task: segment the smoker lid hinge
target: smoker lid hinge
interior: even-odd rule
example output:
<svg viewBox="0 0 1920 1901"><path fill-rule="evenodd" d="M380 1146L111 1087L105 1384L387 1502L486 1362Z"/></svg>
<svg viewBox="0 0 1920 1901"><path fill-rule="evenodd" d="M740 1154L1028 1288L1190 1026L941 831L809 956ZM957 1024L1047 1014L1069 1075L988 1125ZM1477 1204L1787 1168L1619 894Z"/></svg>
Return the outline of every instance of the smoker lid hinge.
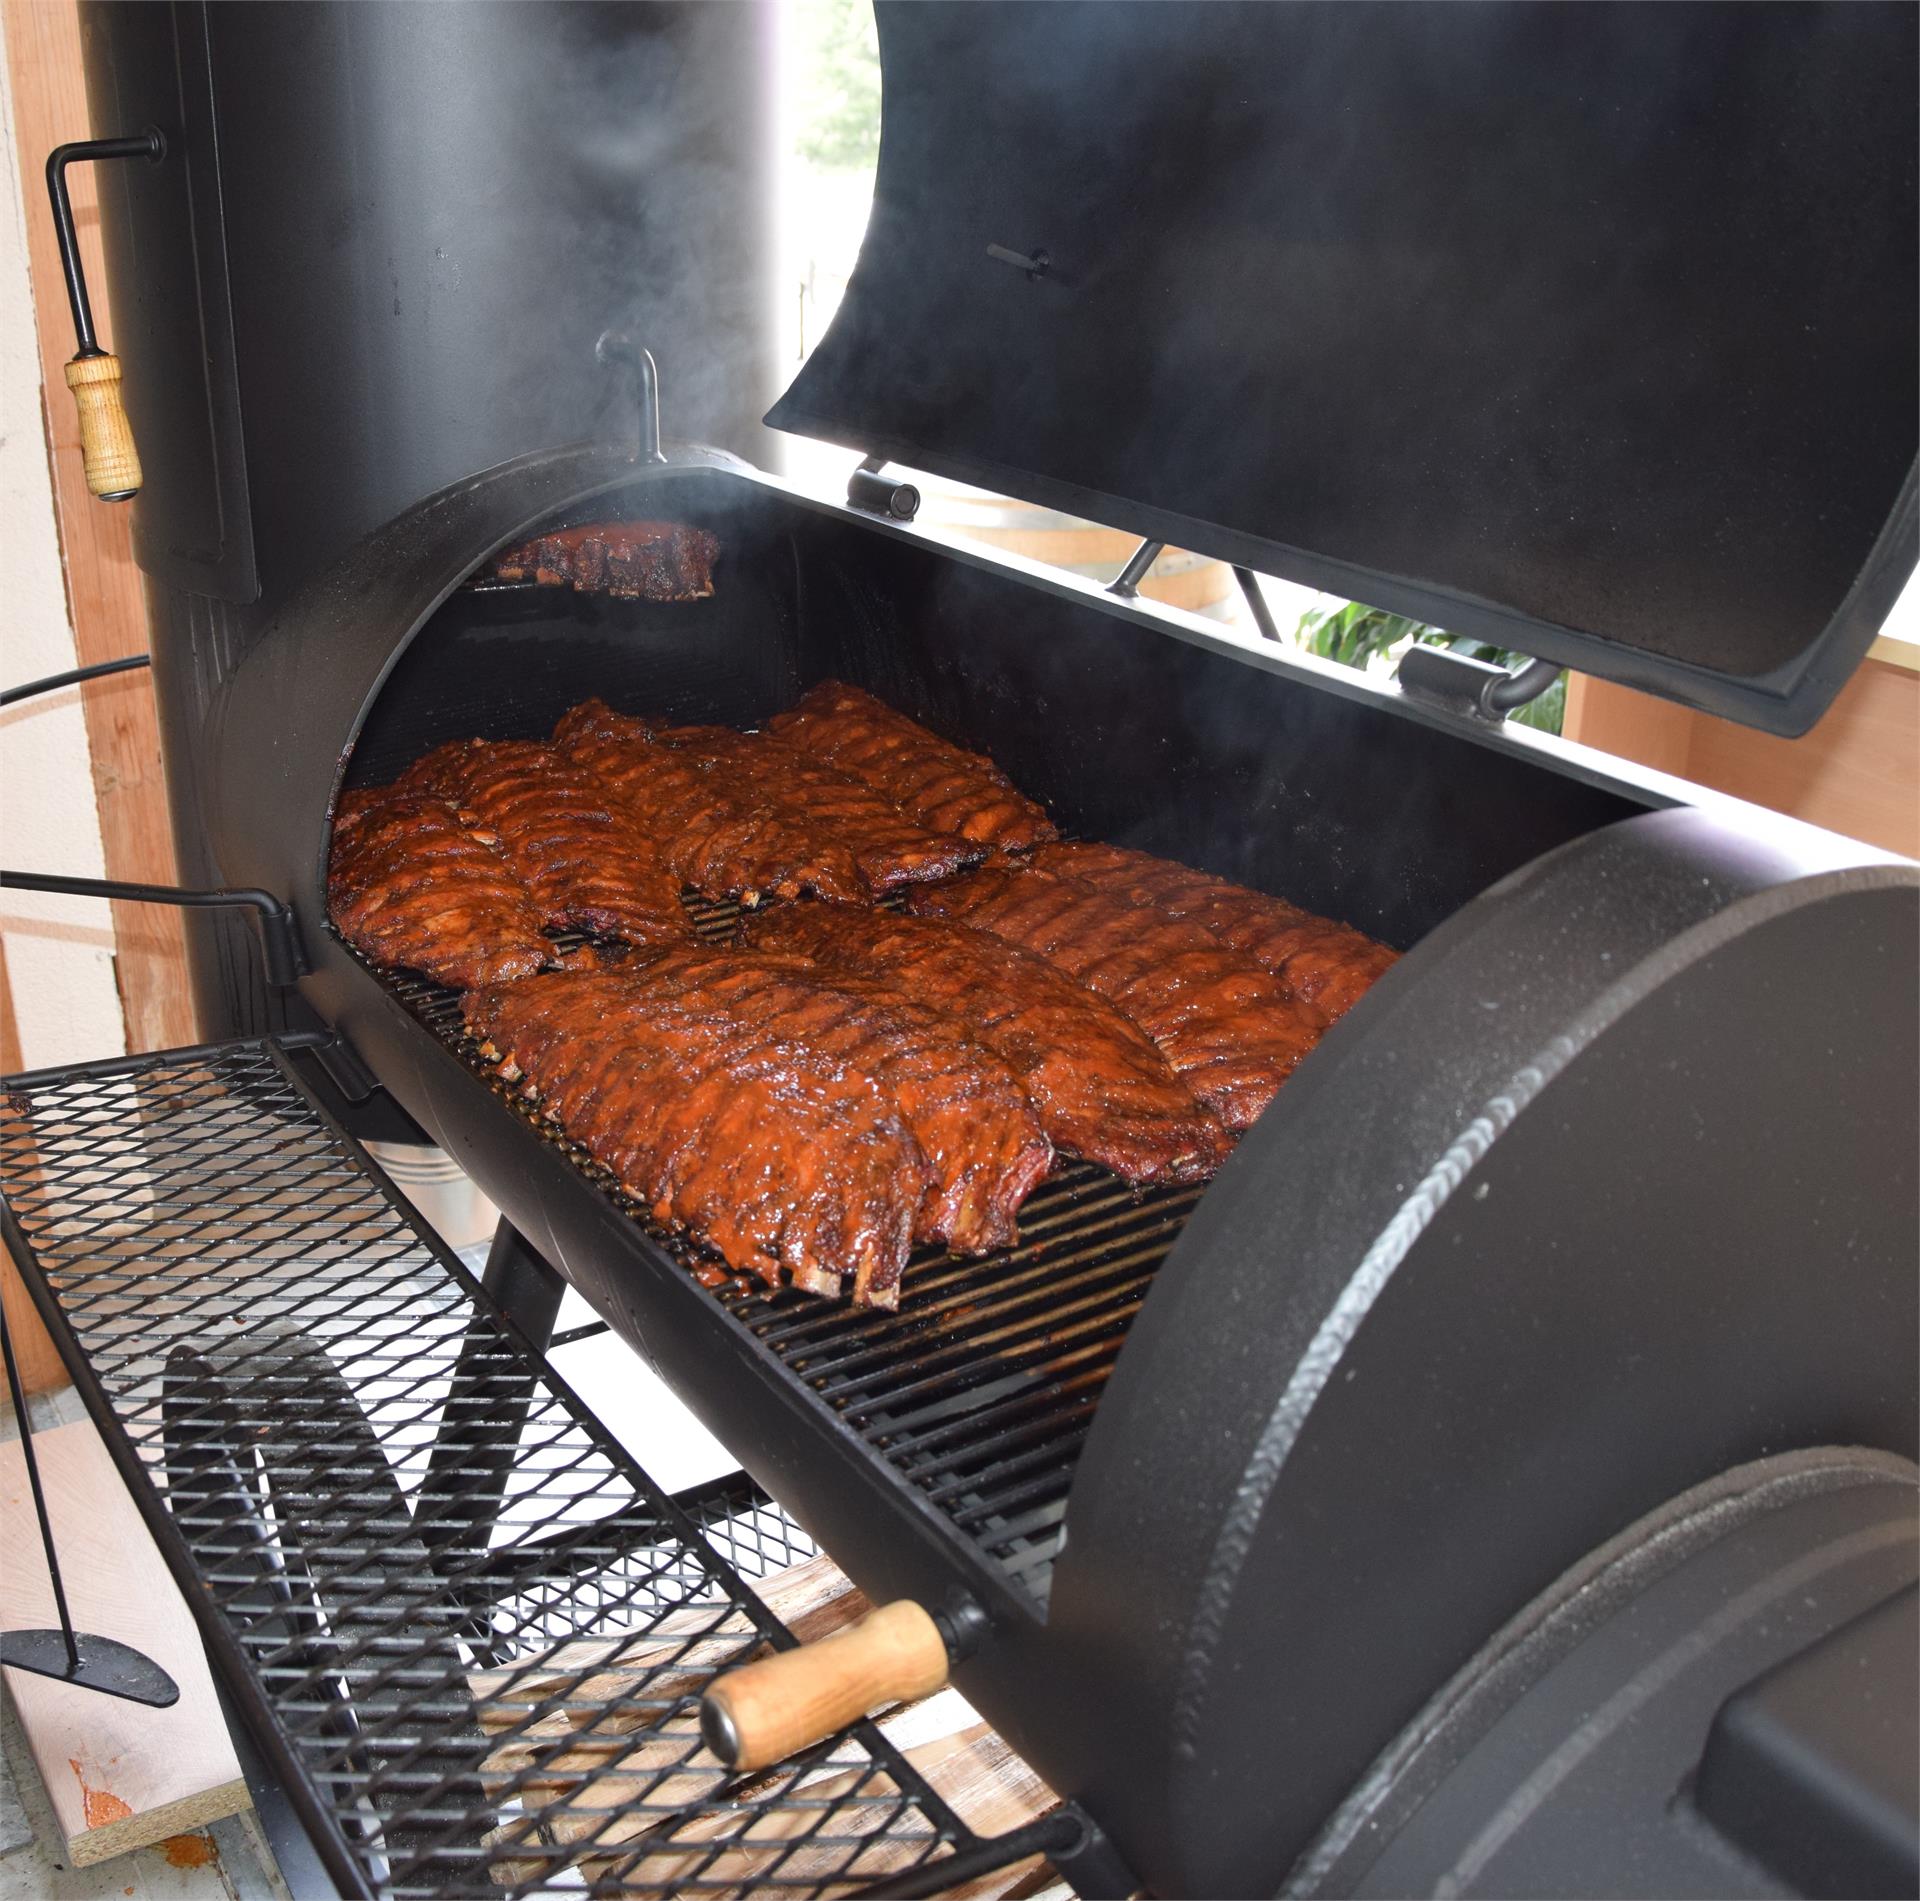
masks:
<svg viewBox="0 0 1920 1901"><path fill-rule="evenodd" d="M1516 671L1445 648L1415 643L1402 656L1396 672L1397 683L1410 697L1461 715L1494 724L1546 692L1563 670L1553 661L1531 659Z"/></svg>
<svg viewBox="0 0 1920 1901"><path fill-rule="evenodd" d="M867 512L883 515L901 521L911 521L916 516L921 500L920 490L914 484L884 475L885 457L870 455L849 475L846 494L849 505Z"/></svg>

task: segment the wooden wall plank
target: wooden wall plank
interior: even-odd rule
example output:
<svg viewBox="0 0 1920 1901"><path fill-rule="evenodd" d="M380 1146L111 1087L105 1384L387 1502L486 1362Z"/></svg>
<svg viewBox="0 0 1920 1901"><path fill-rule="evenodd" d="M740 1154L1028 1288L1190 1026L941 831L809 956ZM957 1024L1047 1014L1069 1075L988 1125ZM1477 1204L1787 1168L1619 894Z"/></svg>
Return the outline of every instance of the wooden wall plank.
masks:
<svg viewBox="0 0 1920 1901"><path fill-rule="evenodd" d="M1868 658L1811 732L1797 739L1778 738L1600 680L1577 675L1570 683L1565 736L1884 848L1920 858L1920 672L1884 660Z"/></svg>
<svg viewBox="0 0 1920 1901"><path fill-rule="evenodd" d="M0 7L13 105L13 133L26 208L30 263L42 370L43 404L70 614L81 665L148 650L149 630L142 579L133 561L127 509L97 502L86 492L76 411L61 374L74 344L50 207L41 184L47 154L57 143L90 135L75 0L5 0ZM175 882L175 868L157 723L148 675L136 672L81 689L108 877L137 881ZM114 904L117 974L131 1052L195 1041L181 917L166 907ZM91 166L77 166L69 174L80 246L104 343L112 344Z"/></svg>
<svg viewBox="0 0 1920 1901"><path fill-rule="evenodd" d="M1909 856L1920 856L1920 675L1870 658L1841 692L1830 711L1809 734L1795 741L1758 733L1723 720L1699 718L1689 755L1689 775L1730 793Z"/></svg>
<svg viewBox="0 0 1920 1901"><path fill-rule="evenodd" d="M1568 738L1676 776L1686 776L1695 714L1690 709L1576 672L1569 674L1563 733Z"/></svg>

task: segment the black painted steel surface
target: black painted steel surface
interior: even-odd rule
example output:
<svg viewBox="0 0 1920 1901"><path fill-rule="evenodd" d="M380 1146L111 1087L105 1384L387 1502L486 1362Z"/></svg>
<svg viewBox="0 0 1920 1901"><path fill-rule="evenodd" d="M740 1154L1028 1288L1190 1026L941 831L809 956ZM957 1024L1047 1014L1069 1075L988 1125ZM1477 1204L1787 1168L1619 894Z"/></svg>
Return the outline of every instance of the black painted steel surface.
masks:
<svg viewBox="0 0 1920 1901"><path fill-rule="evenodd" d="M879 7L886 108L877 195L866 243L835 322L769 420L1644 687L1779 732L1805 731L1863 655L1917 556L1914 465L1920 439L1919 26L1911 7L1249 4L902 3Z"/></svg>
<svg viewBox="0 0 1920 1901"><path fill-rule="evenodd" d="M1832 1442L1920 1452L1913 1341L1920 1336L1920 1026L1920 868L1800 827L1731 826L1685 809L1605 828L1527 867L1446 923L1332 1033L1203 1200L1117 1368L1080 1465L1053 1616L1088 1637L1076 1665L1103 1704L1086 1734L1130 1737L1128 1765L1109 1781L1097 1740L1070 1783L1101 1795L1160 1793L1141 1870L1156 1887L1219 1893L1265 1892L1369 1760L1497 1623L1603 1536L1728 1465L1797 1446ZM1224 1831L1251 1808L1262 1820L1228 1849ZM1208 1431L1168 1432L1166 1419L1205 1417Z"/></svg>
<svg viewBox="0 0 1920 1901"><path fill-rule="evenodd" d="M875 1596L972 1590L994 1625L959 1684L1061 1792L1081 1797L1163 1892L1270 1892L1350 1784L1458 1665L1563 1568L1664 1499L1744 1458L1839 1440L1913 1453L1916 868L1520 733L1469 727L1386 686L884 520L801 498L706 450L644 472L598 333L635 329L662 359L669 427L732 441L758 371L702 381L692 351L751 366L759 9L90 6L94 117L160 122L182 169L116 174L104 212L119 346L151 476L139 523L184 875L284 895L316 954L292 1014L340 1026L390 1092ZM1913 113L1910 9L1673 9L1630 30L1609 9L1541 8L1105 10L1102 41L1065 5L890 14L887 175L863 267L831 344L777 413L861 442L1787 729L1816 716L1914 559ZM845 676L1001 763L1071 831L1165 853L1347 919L1411 953L1318 1049L1202 1200L1154 1281L1079 1456L1045 1616L996 1551L889 1457L326 931L323 875L332 800L449 736L536 734L588 693L652 715L754 724L827 675ZM528 531L615 510L699 521L722 542L713 600L669 605L459 588L489 553ZM199 946L208 1028L288 1022L231 932ZM1326 117L1359 98L1409 138L1343 143ZM970 208L911 186L959 140ZM722 246L713 283L683 273L693 238ZM1157 154L1146 188L1114 148Z"/></svg>
<svg viewBox="0 0 1920 1901"><path fill-rule="evenodd" d="M1285 1886L1288 1895L1479 1896L1605 1893L1669 1896L1912 1894L1915 1844L1912 1581L1920 1562L1920 1474L1907 1459L1839 1446L1778 1455L1733 1468L1667 1502L1573 1566L1485 1645L1378 1758ZM1820 1687L1826 1738L1850 1750L1858 1779L1848 1788L1789 1731L1764 1783L1714 1782L1726 1709L1749 1706L1798 1654L1836 1644L1858 1617L1897 1611L1905 1596L1906 1658L1850 1651Z"/></svg>
<svg viewBox="0 0 1920 1901"><path fill-rule="evenodd" d="M101 230L115 346L147 483L132 506L135 554L148 576L155 681L181 881L209 884L221 820L200 779L209 706L240 656L278 609L358 538L430 493L515 457L594 437L633 446L637 412L630 375L596 350L603 332L630 331L651 347L666 384L668 431L767 458L759 415L775 388L773 8L762 0L717 7L690 0L512 0L486 5L309 0L259 7L234 0L85 0L82 20L93 130L160 130L167 157L101 169ZM255 982L244 928L197 918L187 930L202 1035L254 1033L282 1020Z"/></svg>
<svg viewBox="0 0 1920 1901"><path fill-rule="evenodd" d="M1459 1662L1560 1568L1674 1491L1746 1456L1837 1439L1911 1450L1912 1200L1916 868L1724 800L1670 810L1681 788L1618 777L1551 741L1455 723L1381 686L1066 579L1033 580L929 534L796 498L738 468L673 466L638 477L614 457L544 456L446 493L370 540L260 641L217 710L210 765L230 874L290 891L318 946L305 994L528 1235L875 1596L972 1590L995 1626L959 1684L1056 1787L1085 1798L1153 1886L1167 1892L1267 1892L1369 1759ZM1411 952L1315 1052L1201 1201L1147 1298L1079 1459L1044 1623L984 1540L921 1492L788 1364L328 934L321 913L327 811L339 783L378 780L442 737L536 733L586 691L661 717L755 722L825 674L842 673L999 760L1071 830L1157 849L1350 918ZM723 543L711 602L624 605L544 591L461 592L475 561L540 519L588 519L611 498L710 527ZM259 744L274 707L306 712Z"/></svg>

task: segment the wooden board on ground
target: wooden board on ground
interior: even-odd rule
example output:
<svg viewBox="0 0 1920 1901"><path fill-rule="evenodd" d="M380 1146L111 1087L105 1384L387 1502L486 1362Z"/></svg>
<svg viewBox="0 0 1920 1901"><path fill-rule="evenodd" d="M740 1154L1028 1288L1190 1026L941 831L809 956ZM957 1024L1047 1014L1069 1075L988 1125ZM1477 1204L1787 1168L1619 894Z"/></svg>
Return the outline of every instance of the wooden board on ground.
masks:
<svg viewBox="0 0 1920 1901"><path fill-rule="evenodd" d="M221 1715L195 1624L92 1424L85 1421L38 1433L34 1441L69 1605L76 1627L133 1645L158 1661L181 1687L180 1700L168 1710L151 1709L14 1669L3 1673L74 1866L89 1865L244 1810L249 1798ZM0 1519L5 1523L6 1562L0 1569L0 1628L50 1628L57 1624L19 1441L0 1444Z"/></svg>
<svg viewBox="0 0 1920 1901"><path fill-rule="evenodd" d="M548 1847L576 1841L604 1847L606 1855L582 1854L580 1873L617 1894L627 1880L650 1891L668 1874L658 1856L638 1866L616 1850L637 1836L659 1831L663 1804L682 1800L690 1819L672 1831L673 1842L696 1856L701 1845L736 1836L742 1816L725 1804L706 1808L727 1777L719 1762L696 1747L694 1713L681 1710L661 1729L650 1726L647 1711L675 1686L655 1673L668 1654L694 1688L720 1659L742 1656L740 1637L751 1629L743 1615L689 1647L684 1633L710 1630L704 1613L651 1626L646 1640L614 1634L565 1646L535 1669L476 1672L471 1680L482 1724L504 1738L483 1773L524 1779L537 1766L539 1796L553 1805L519 1827ZM1008 1833L1052 1811L1059 1799L951 1687L877 1713L882 1729L957 1814L983 1838ZM821 1555L752 1583L762 1602L805 1642L816 1642L858 1619L872 1607L828 1556ZM700 1869L708 1893L750 1895L760 1886L771 1856L781 1856L783 1879L800 1876L806 1852L789 1841L820 1830L819 1808L797 1805L761 1813L741 1834L740 1846ZM944 1901L1072 1901L1071 1890L1036 1856L950 1890ZM836 1894L905 1868L911 1855L904 1842L896 1859L878 1841L860 1861L858 1882L835 1885L825 1859L820 1876ZM861 1779L857 1772L826 1770L799 1784L814 1804ZM502 1883L536 1879L545 1863L503 1859L492 1872ZM636 1804L630 1824L617 1812L629 1801Z"/></svg>

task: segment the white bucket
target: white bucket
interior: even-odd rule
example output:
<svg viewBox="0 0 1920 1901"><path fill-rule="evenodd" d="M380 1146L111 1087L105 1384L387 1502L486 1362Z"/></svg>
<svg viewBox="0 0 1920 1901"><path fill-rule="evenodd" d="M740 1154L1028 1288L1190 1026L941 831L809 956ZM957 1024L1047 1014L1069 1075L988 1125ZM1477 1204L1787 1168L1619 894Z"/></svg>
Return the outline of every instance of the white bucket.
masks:
<svg viewBox="0 0 1920 1901"><path fill-rule="evenodd" d="M369 1156L451 1248L458 1250L490 1239L499 1218L498 1210L446 1153L435 1146L371 1141L363 1144Z"/></svg>

